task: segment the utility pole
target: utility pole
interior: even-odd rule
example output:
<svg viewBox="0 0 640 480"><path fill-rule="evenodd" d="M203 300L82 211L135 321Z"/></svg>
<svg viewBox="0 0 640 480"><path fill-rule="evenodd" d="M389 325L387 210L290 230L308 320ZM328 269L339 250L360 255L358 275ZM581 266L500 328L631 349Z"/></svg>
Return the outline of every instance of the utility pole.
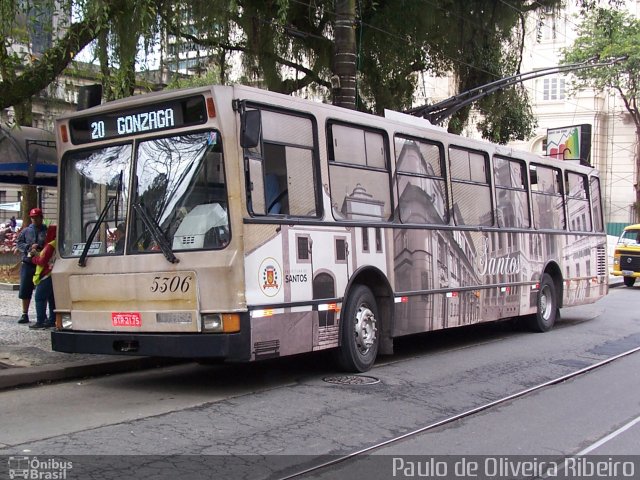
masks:
<svg viewBox="0 0 640 480"><path fill-rule="evenodd" d="M356 52L355 29L355 0L335 0L335 12L336 14L335 31L334 75L331 79L333 94L333 105L356 110Z"/></svg>

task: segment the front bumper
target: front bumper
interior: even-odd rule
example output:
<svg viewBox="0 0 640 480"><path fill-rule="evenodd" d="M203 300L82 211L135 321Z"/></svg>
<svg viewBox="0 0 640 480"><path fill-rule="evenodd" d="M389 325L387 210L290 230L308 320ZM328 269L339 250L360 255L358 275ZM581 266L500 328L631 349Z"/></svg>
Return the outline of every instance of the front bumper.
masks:
<svg viewBox="0 0 640 480"><path fill-rule="evenodd" d="M611 275L617 276L632 277L636 278L640 277L640 272L631 271L623 270L622 271L618 270L612 270L614 271L610 271Z"/></svg>
<svg viewBox="0 0 640 480"><path fill-rule="evenodd" d="M83 353L184 358L217 358L235 361L250 361L250 336L248 330L242 329L240 333L226 334L179 333L140 333L136 334L126 333L75 331L56 330L51 333L53 351L69 353Z"/></svg>

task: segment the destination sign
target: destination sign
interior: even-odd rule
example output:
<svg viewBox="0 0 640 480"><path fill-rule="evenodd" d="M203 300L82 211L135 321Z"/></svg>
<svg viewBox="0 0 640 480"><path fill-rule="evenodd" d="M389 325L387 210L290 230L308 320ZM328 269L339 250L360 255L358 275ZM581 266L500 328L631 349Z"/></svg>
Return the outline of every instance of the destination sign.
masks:
<svg viewBox="0 0 640 480"><path fill-rule="evenodd" d="M201 124L207 122L207 115L204 97L200 96L186 98L148 105L131 109L127 109L70 120L70 127L71 139L74 144L81 144L139 134Z"/></svg>

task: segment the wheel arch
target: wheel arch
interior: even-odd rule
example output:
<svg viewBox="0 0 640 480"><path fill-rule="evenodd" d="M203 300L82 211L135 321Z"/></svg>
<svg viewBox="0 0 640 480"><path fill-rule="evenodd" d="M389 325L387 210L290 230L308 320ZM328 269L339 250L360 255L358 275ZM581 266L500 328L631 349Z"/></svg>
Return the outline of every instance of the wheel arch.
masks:
<svg viewBox="0 0 640 480"><path fill-rule="evenodd" d="M386 275L378 268L371 266L363 266L354 271L346 287L344 294L344 299L347 298L354 285L362 285L368 287L375 297L380 318L378 320L381 326L379 330L380 334L379 353L387 355L393 353L393 342L391 334L393 330L394 314L394 299L393 290Z"/></svg>
<svg viewBox="0 0 640 480"><path fill-rule="evenodd" d="M564 290L564 285L562 272L559 266L555 261L550 261L545 267L543 274L545 273L549 275L553 279L557 300L558 308L562 308L563 304Z"/></svg>

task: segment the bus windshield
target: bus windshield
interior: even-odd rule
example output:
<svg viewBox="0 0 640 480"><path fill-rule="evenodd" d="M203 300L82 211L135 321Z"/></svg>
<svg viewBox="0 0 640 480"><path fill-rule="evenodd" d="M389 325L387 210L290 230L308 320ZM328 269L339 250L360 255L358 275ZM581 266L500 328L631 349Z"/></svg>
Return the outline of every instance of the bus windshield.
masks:
<svg viewBox="0 0 640 480"><path fill-rule="evenodd" d="M137 143L135 148L130 144L111 146L71 154L63 159L63 193L62 218L63 226L60 237L60 251L63 256L80 256L89 240L88 256L129 254L161 251L160 242L173 251L224 248L229 242L229 230L227 196L220 134L216 130L147 140ZM89 238L91 232L97 228L94 238ZM149 221L155 228L148 228Z"/></svg>

